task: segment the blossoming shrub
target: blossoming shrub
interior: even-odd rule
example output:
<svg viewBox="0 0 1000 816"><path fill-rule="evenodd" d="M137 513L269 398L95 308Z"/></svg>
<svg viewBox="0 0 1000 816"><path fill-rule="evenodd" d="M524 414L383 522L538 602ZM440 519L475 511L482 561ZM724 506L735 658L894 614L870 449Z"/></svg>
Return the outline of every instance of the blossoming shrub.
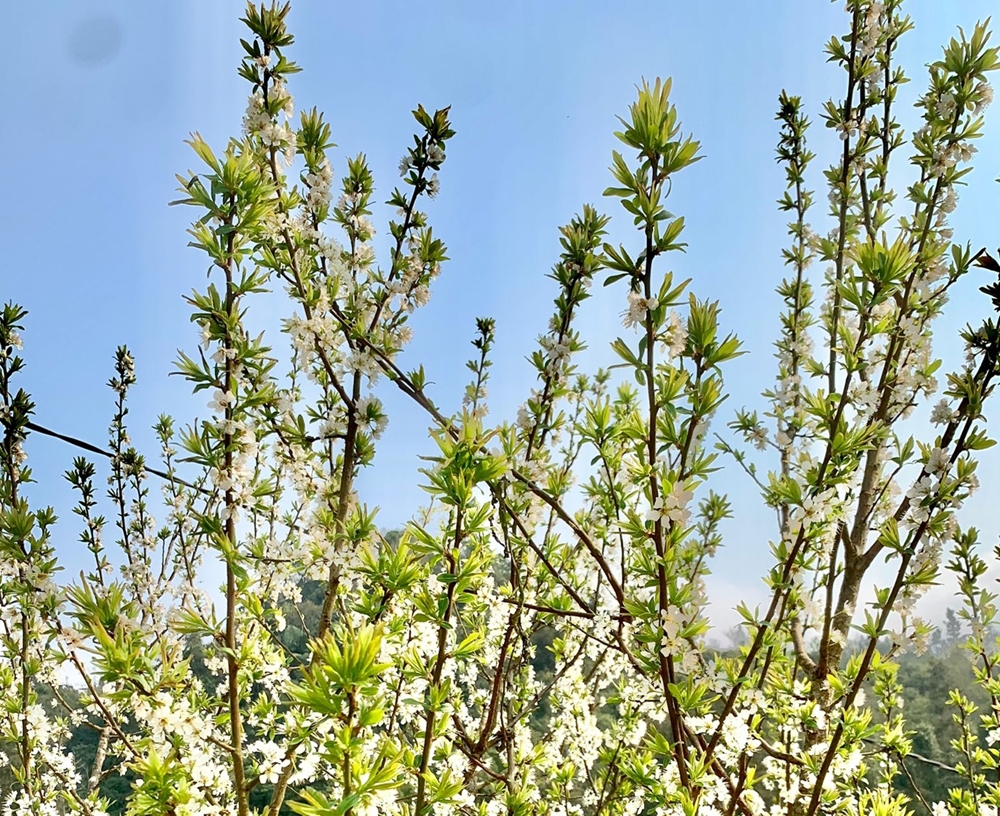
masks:
<svg viewBox="0 0 1000 816"><path fill-rule="evenodd" d="M608 195L636 225L635 241L618 247L603 241L608 218L589 206L562 229L553 318L531 359L538 381L513 422L489 423L485 400L495 324L479 319L465 400L457 412L434 404L422 368L405 372L396 360L447 254L422 207L436 194L452 131L447 111L414 110L417 132L401 163L387 254L376 263L370 217L375 182L363 156L347 161L335 193L330 128L316 109L293 116L287 6L247 6L242 74L251 88L242 134L218 150L192 137L201 170L181 178L182 202L196 210L191 239L211 262L210 284L189 297L202 348L177 366L195 390L210 396L211 419L180 428L160 417L164 510L155 521L150 467L130 443L125 421L134 363L125 348L116 355L108 516L99 515L95 465L80 457L68 473L91 566L80 578L58 582L52 511L28 506L25 449L34 405L17 386L24 310L9 304L0 316L0 697L0 736L7 751L3 814L277 815L720 814L898 813L925 806L938 816L994 813L1000 801L994 595L980 585L987 567L974 530L959 527L955 512L976 486L975 453L989 445L982 413L996 381L1000 336L992 319L966 332L967 363L949 377L923 438L902 434L898 423L938 390L931 324L972 262L1000 271L994 258L953 243L948 221L992 92L986 77L999 63L983 25L950 41L917 102L924 124L908 139L893 116L905 78L894 57L909 24L898 0L849 0L850 31L826 46L847 79L844 100L827 102L823 119L842 136L842 150L828 170L830 232L809 229L807 126L798 97L781 95L779 155L789 183L780 205L790 216L776 376L764 415L739 410L730 426L772 458L758 469L753 453L705 436L725 396L721 371L741 347L720 325L718 304L699 299L662 267L681 242L684 221L664 209L674 176L698 158L699 143L682 134L667 82L643 83L622 124ZM963 757L947 802L908 801L893 787L911 759L893 655L929 634L913 608L948 554L961 583L977 676L992 704L978 712L960 689L952 695ZM777 517L764 609L741 608L748 644L728 657L706 648L705 582L730 505L707 484L722 452L744 467ZM387 418L376 386L400 389L431 420L437 453L423 475L431 506L399 536L384 536L354 482L371 463ZM618 369L584 374L573 363L584 342L574 323L595 277L621 293L625 332L612 342ZM287 345L249 333L245 317L264 288L285 290ZM99 734L94 765L81 770L66 747L74 725ZM874 561L888 561L893 575L864 611L857 603ZM914 170L901 202L889 183L889 167L906 151ZM198 579L210 560L226 573L220 594ZM126 801L108 801L108 781L123 774L132 782ZM66 677L82 694L79 707L66 701ZM304 590L319 598L307 617L300 604ZM806 274L816 258L828 266L819 280ZM289 615L310 639L288 637ZM285 371L274 348L291 348ZM852 631L862 648L844 654Z"/></svg>

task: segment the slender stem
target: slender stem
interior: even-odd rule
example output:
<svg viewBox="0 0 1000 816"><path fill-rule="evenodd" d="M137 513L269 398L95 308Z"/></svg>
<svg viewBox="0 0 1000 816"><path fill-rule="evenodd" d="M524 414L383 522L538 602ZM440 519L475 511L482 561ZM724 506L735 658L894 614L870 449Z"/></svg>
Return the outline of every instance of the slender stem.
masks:
<svg viewBox="0 0 1000 816"><path fill-rule="evenodd" d="M838 333L841 305L840 286L843 277L847 227L848 189L851 171L851 156L850 133L847 129L851 120L853 99L855 87L855 68L859 23L861 11L859 6L855 9L852 23L850 53L848 59L848 83L843 115L845 132L841 169L840 186L840 207L838 219L838 247L835 263L834 294L829 333L828 388L831 394L836 391L837 350L839 341Z"/></svg>
<svg viewBox="0 0 1000 816"><path fill-rule="evenodd" d="M414 816L423 816L426 799L426 777L432 754L437 708L428 706L421 759L417 779L416 799L413 812ZM448 582L446 594L447 600L441 623L438 628L437 654L432 672L431 682L428 693L429 695L440 686L442 674L447 655L447 643L451 614L453 609L455 582ZM463 535L463 514L460 507L456 513L454 550L456 554ZM449 571L453 573L457 567L455 556L446 546L445 557Z"/></svg>
<svg viewBox="0 0 1000 816"><path fill-rule="evenodd" d="M237 541L236 520L236 499L232 485L226 489L224 498L226 511L225 532L230 552L226 562L226 620L225 635L227 674L227 689L235 796L239 816L248 816L249 810L243 752L243 731L240 689L236 614L238 607L236 570L233 561L236 557ZM233 279L234 230L228 233L226 262L224 268L226 280L225 314L230 317L236 309L236 290ZM227 400L224 411L226 423L223 436L224 452L224 474L231 480L234 465L232 428L234 420L234 400ZM225 391L234 395L237 387L232 351L234 347L231 332L227 329L223 338L225 353ZM235 195L230 204L235 211ZM236 217L234 211L229 219Z"/></svg>

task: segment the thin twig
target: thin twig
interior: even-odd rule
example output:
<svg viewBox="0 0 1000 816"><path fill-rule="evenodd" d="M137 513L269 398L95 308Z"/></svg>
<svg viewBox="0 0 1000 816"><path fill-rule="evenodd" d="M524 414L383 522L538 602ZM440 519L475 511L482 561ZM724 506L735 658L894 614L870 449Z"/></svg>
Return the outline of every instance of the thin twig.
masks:
<svg viewBox="0 0 1000 816"><path fill-rule="evenodd" d="M115 454L85 441L59 433L29 421L25 424L28 430L55 438L95 454L103 456L109 459L113 459ZM143 470L147 473L177 483L207 495L212 495L213 491L191 483L172 474L157 469L143 464Z"/></svg>

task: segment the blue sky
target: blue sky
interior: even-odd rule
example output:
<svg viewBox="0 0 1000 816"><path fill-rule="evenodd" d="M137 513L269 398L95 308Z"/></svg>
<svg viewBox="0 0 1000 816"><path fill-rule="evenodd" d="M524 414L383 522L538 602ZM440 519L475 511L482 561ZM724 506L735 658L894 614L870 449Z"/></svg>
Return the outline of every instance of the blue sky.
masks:
<svg viewBox="0 0 1000 816"><path fill-rule="evenodd" d="M496 317L498 344L489 397L495 418L511 417L533 384L525 358L549 317L553 290L545 275L558 255L558 228L588 202L613 215L613 238L632 241L630 224L601 193L606 186L617 114L624 114L641 77L671 76L682 126L702 142L705 159L676 179L670 208L687 219L688 253L670 260L678 277L694 277L693 292L721 300L724 325L740 334L751 353L729 367L730 404L719 413L718 430L739 405L758 405L757 393L770 382L785 219L772 202L783 192L783 172L773 160L777 96L783 88L802 97L812 121L814 228L827 231L821 174L840 142L816 120L824 100L842 95L844 80L821 53L824 42L847 27L841 4L822 0L666 2L346 3L299 0L289 16L296 43L287 53L305 69L290 84L298 108L319 106L332 124L338 178L346 156L367 153L382 201L397 181L396 165L411 137L411 108L451 105L454 128L439 198L429 207L432 223L451 251L430 303L414 320L415 339L404 359L407 369L424 362L440 406L453 411L460 402L475 315ZM102 444L111 412L110 378L115 345L127 343L138 361L131 416L135 441L155 454L148 427L161 411L185 420L206 410L170 372L178 347L191 348L198 338L181 296L206 282L204 257L186 246L190 210L166 207L175 194L174 174L196 166L183 140L195 129L216 147L238 131L248 86L237 76L243 4L229 0L144 3L50 0L8 7L8 62L18 80L5 83L8 115L0 120L7 193L0 202L0 297L28 307L25 385L35 396L40 424ZM362 500L381 505L383 523L396 527L418 506L424 495L416 486L417 454L429 452L425 417L387 393L391 419L374 471L362 480ZM772 520L733 468L721 478L739 513L719 561L714 587L723 606L732 606L731 590L757 595L766 546ZM996 9L990 0L913 0L905 4L917 27L902 43L901 58L913 82L903 89L902 117L913 125L912 103L945 39ZM1000 125L990 110L974 173L954 219L956 240L993 248L999 244ZM29 448L40 484L33 493L61 513L60 540L75 542L70 492L61 475L77 451L35 436ZM625 293L617 288L591 300L583 316L590 365L611 362L606 344L619 333ZM954 299L937 341L947 365L958 360L957 328L982 316L986 303L969 279ZM969 509L991 540L996 534L983 497ZM1000 476L997 456L984 460L983 483Z"/></svg>

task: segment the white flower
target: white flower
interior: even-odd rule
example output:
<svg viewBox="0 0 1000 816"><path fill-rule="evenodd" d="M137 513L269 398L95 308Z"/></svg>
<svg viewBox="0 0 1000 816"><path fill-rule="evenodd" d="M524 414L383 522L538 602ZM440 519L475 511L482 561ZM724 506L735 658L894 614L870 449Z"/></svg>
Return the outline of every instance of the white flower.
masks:
<svg viewBox="0 0 1000 816"><path fill-rule="evenodd" d="M675 483L670 493L658 497L646 517L647 521L655 521L659 520L668 522L672 521L685 526L690 518L690 511L685 507L693 497L693 492L684 489L683 483Z"/></svg>
<svg viewBox="0 0 1000 816"><path fill-rule="evenodd" d="M427 158L429 162L437 163L443 161L445 157L445 153L443 148L436 144L430 144L427 149Z"/></svg>
<svg viewBox="0 0 1000 816"><path fill-rule="evenodd" d="M380 400L371 396L360 397L355 406L355 414L359 424L370 429L373 437L377 439L381 436L388 424L388 416L384 413L382 404Z"/></svg>
<svg viewBox="0 0 1000 816"><path fill-rule="evenodd" d="M934 492L933 484L929 475L924 475L917 480L906 493L906 497L915 505L919 505L932 496Z"/></svg>
<svg viewBox="0 0 1000 816"><path fill-rule="evenodd" d="M955 145L956 152L960 161L965 162L969 162L978 150L975 146L967 142L962 142Z"/></svg>
<svg viewBox="0 0 1000 816"><path fill-rule="evenodd" d="M249 746L250 750L261 754L260 769L260 777L262 782L273 784L277 782L284 767L288 765L290 760L285 757L283 748L272 741L259 741Z"/></svg>
<svg viewBox="0 0 1000 816"><path fill-rule="evenodd" d="M836 129L840 132L840 136L841 140L845 140L854 135L858 127L858 122L852 118L837 125Z"/></svg>
<svg viewBox="0 0 1000 816"><path fill-rule="evenodd" d="M936 404L932 410L930 419L932 423L936 425L948 423L955 419L955 415L946 399L942 399Z"/></svg>
<svg viewBox="0 0 1000 816"><path fill-rule="evenodd" d="M935 106L935 113L942 119L951 119L954 114L956 106L956 102L954 94L948 92L943 94Z"/></svg>
<svg viewBox="0 0 1000 816"><path fill-rule="evenodd" d="M516 420L517 427L524 431L529 431L533 424L533 418L526 405L523 405L519 407Z"/></svg>
<svg viewBox="0 0 1000 816"><path fill-rule="evenodd" d="M927 472L935 474L941 473L948 469L950 458L946 451L938 447L934 447L930 454L926 466Z"/></svg>
<svg viewBox="0 0 1000 816"><path fill-rule="evenodd" d="M435 172L431 176L427 183L427 194L432 199L436 197L440 190L440 184L438 176Z"/></svg>
<svg viewBox="0 0 1000 816"><path fill-rule="evenodd" d="M939 205L940 213L944 214L953 212L956 208L957 204L957 196L954 187L949 186L944 196Z"/></svg>
<svg viewBox="0 0 1000 816"><path fill-rule="evenodd" d="M215 389L213 400L209 401L209 406L213 411L221 413L225 411L226 407L232 404L235 400L234 394L230 391L223 392L221 389Z"/></svg>
<svg viewBox="0 0 1000 816"><path fill-rule="evenodd" d="M634 291L630 291L627 296L628 308L623 314L623 324L628 328L639 326L644 322L647 312L656 309L659 304L658 299L654 297L647 299L642 296L639 292Z"/></svg>
<svg viewBox="0 0 1000 816"><path fill-rule="evenodd" d="M978 116L993 102L993 91L992 87L989 83L985 81L976 86L975 93L978 98L973 111L973 115Z"/></svg>
<svg viewBox="0 0 1000 816"><path fill-rule="evenodd" d="M667 317L667 329L659 338L665 345L669 356L673 358L681 355L685 349L688 335L687 328L682 319L677 313L671 310ZM652 298L650 302L650 308L655 309L658 304L657 298Z"/></svg>

